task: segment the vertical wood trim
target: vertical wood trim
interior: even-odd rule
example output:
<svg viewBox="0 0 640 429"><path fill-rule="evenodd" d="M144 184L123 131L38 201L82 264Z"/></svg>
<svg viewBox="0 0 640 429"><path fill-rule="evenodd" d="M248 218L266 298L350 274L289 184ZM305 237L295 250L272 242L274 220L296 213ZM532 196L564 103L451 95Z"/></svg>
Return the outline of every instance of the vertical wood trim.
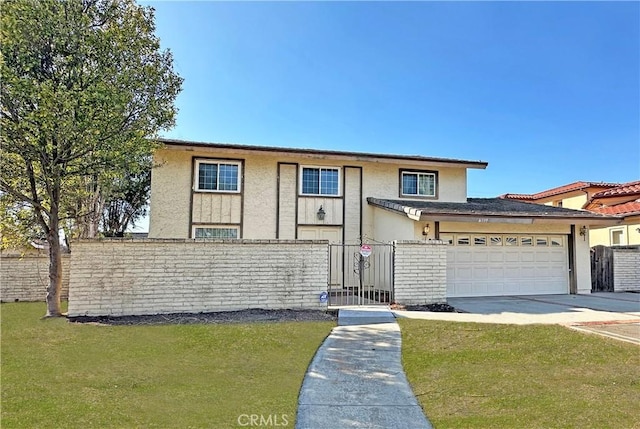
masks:
<svg viewBox="0 0 640 429"><path fill-rule="evenodd" d="M280 238L279 222L280 220L280 195L281 179L280 181L281 173L281 162L278 162L277 167L276 195L276 210L275 223L276 221L275 228L275 234L276 240Z"/></svg>
<svg viewBox="0 0 640 429"><path fill-rule="evenodd" d="M244 193L245 191L245 159L240 160L242 173L240 179L240 196L241 200L240 207L240 217L239 234L239 238L244 238L244 234L243 230L244 224L244 219L245 213L244 209L245 197Z"/></svg>
<svg viewBox="0 0 640 429"><path fill-rule="evenodd" d="M435 221L434 224L434 236L436 240L439 240L440 238L440 223L439 221Z"/></svg>
<svg viewBox="0 0 640 429"><path fill-rule="evenodd" d="M294 235L295 239L298 239L298 233L299 211L299 206L300 184L300 164L295 162L295 179L296 183L295 188L295 211L294 216L295 214Z"/></svg>
<svg viewBox="0 0 640 429"><path fill-rule="evenodd" d="M342 210L342 232L341 241L343 245L345 243L346 233L346 219L347 201L346 197L347 181L347 167L343 165L342 172L343 179L342 182L342 195L343 199Z"/></svg>
<svg viewBox="0 0 640 429"><path fill-rule="evenodd" d="M192 155L191 162L191 169L190 192L189 212L188 223L188 237L189 239L193 238L193 208L194 210L193 204L195 189L194 190L195 173L196 157Z"/></svg>
<svg viewBox="0 0 640 429"><path fill-rule="evenodd" d="M360 225L359 230L360 240L362 244L363 228L363 169L362 167L358 167L360 171L359 178L360 184L359 203L359 212L360 210L359 217L359 221Z"/></svg>

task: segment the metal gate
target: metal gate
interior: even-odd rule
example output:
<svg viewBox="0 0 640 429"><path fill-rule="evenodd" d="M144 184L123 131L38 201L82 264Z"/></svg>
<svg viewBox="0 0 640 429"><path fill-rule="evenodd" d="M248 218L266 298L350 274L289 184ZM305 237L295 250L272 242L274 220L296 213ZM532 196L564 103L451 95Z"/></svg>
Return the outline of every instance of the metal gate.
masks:
<svg viewBox="0 0 640 429"><path fill-rule="evenodd" d="M361 256L361 245L329 244L328 305L333 306L360 305L390 304L393 300L393 272L394 250L393 244L370 244L371 254L367 257Z"/></svg>

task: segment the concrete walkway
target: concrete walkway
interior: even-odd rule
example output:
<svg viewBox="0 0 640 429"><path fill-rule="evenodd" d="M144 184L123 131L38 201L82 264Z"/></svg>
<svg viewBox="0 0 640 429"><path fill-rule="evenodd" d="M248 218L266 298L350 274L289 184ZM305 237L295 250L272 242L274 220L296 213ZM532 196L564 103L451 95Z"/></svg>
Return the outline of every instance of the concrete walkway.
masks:
<svg viewBox="0 0 640 429"><path fill-rule="evenodd" d="M391 310L379 307L362 307L351 309L340 309L338 325L319 348L305 376L299 397L296 429L387 428L427 429L432 428L417 401L404 374L401 362L401 340L399 327Z"/></svg>

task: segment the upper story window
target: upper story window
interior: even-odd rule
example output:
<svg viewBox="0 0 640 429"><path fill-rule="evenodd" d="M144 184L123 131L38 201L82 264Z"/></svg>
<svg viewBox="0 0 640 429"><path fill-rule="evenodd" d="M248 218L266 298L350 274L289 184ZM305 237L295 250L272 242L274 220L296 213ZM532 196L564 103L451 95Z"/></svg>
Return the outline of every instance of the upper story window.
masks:
<svg viewBox="0 0 640 429"><path fill-rule="evenodd" d="M240 163L232 161L197 160L196 165L196 191L203 191L228 192L239 192L240 188Z"/></svg>
<svg viewBox="0 0 640 429"><path fill-rule="evenodd" d="M319 167L303 167L301 173L301 195L314 195L339 196L339 180L340 182L339 168Z"/></svg>
<svg viewBox="0 0 640 429"><path fill-rule="evenodd" d="M407 171L401 171L401 196L408 196L431 197L436 197L436 190L437 172Z"/></svg>

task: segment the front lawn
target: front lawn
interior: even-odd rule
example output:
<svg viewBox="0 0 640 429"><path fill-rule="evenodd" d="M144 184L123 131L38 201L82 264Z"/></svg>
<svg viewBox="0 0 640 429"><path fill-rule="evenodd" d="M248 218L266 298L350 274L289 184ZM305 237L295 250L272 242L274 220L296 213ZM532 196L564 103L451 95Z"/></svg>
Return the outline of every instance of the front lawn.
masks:
<svg viewBox="0 0 640 429"><path fill-rule="evenodd" d="M331 322L297 322L241 324L140 326L104 326L68 323L65 319L39 319L45 312L44 303L10 303L1 305L2 342L1 346L2 428L36 428L51 427L82 428L113 428L134 427L157 428L220 428L237 427L250 421L245 415L255 415L293 426L296 414L297 397L306 370L316 350L335 324Z"/></svg>
<svg viewBox="0 0 640 429"><path fill-rule="evenodd" d="M526 326L461 323L399 319L403 341L402 352L404 368L414 391L426 414L437 429L456 428L640 428L640 348L635 345L593 335L582 334L560 326L534 325Z"/></svg>

